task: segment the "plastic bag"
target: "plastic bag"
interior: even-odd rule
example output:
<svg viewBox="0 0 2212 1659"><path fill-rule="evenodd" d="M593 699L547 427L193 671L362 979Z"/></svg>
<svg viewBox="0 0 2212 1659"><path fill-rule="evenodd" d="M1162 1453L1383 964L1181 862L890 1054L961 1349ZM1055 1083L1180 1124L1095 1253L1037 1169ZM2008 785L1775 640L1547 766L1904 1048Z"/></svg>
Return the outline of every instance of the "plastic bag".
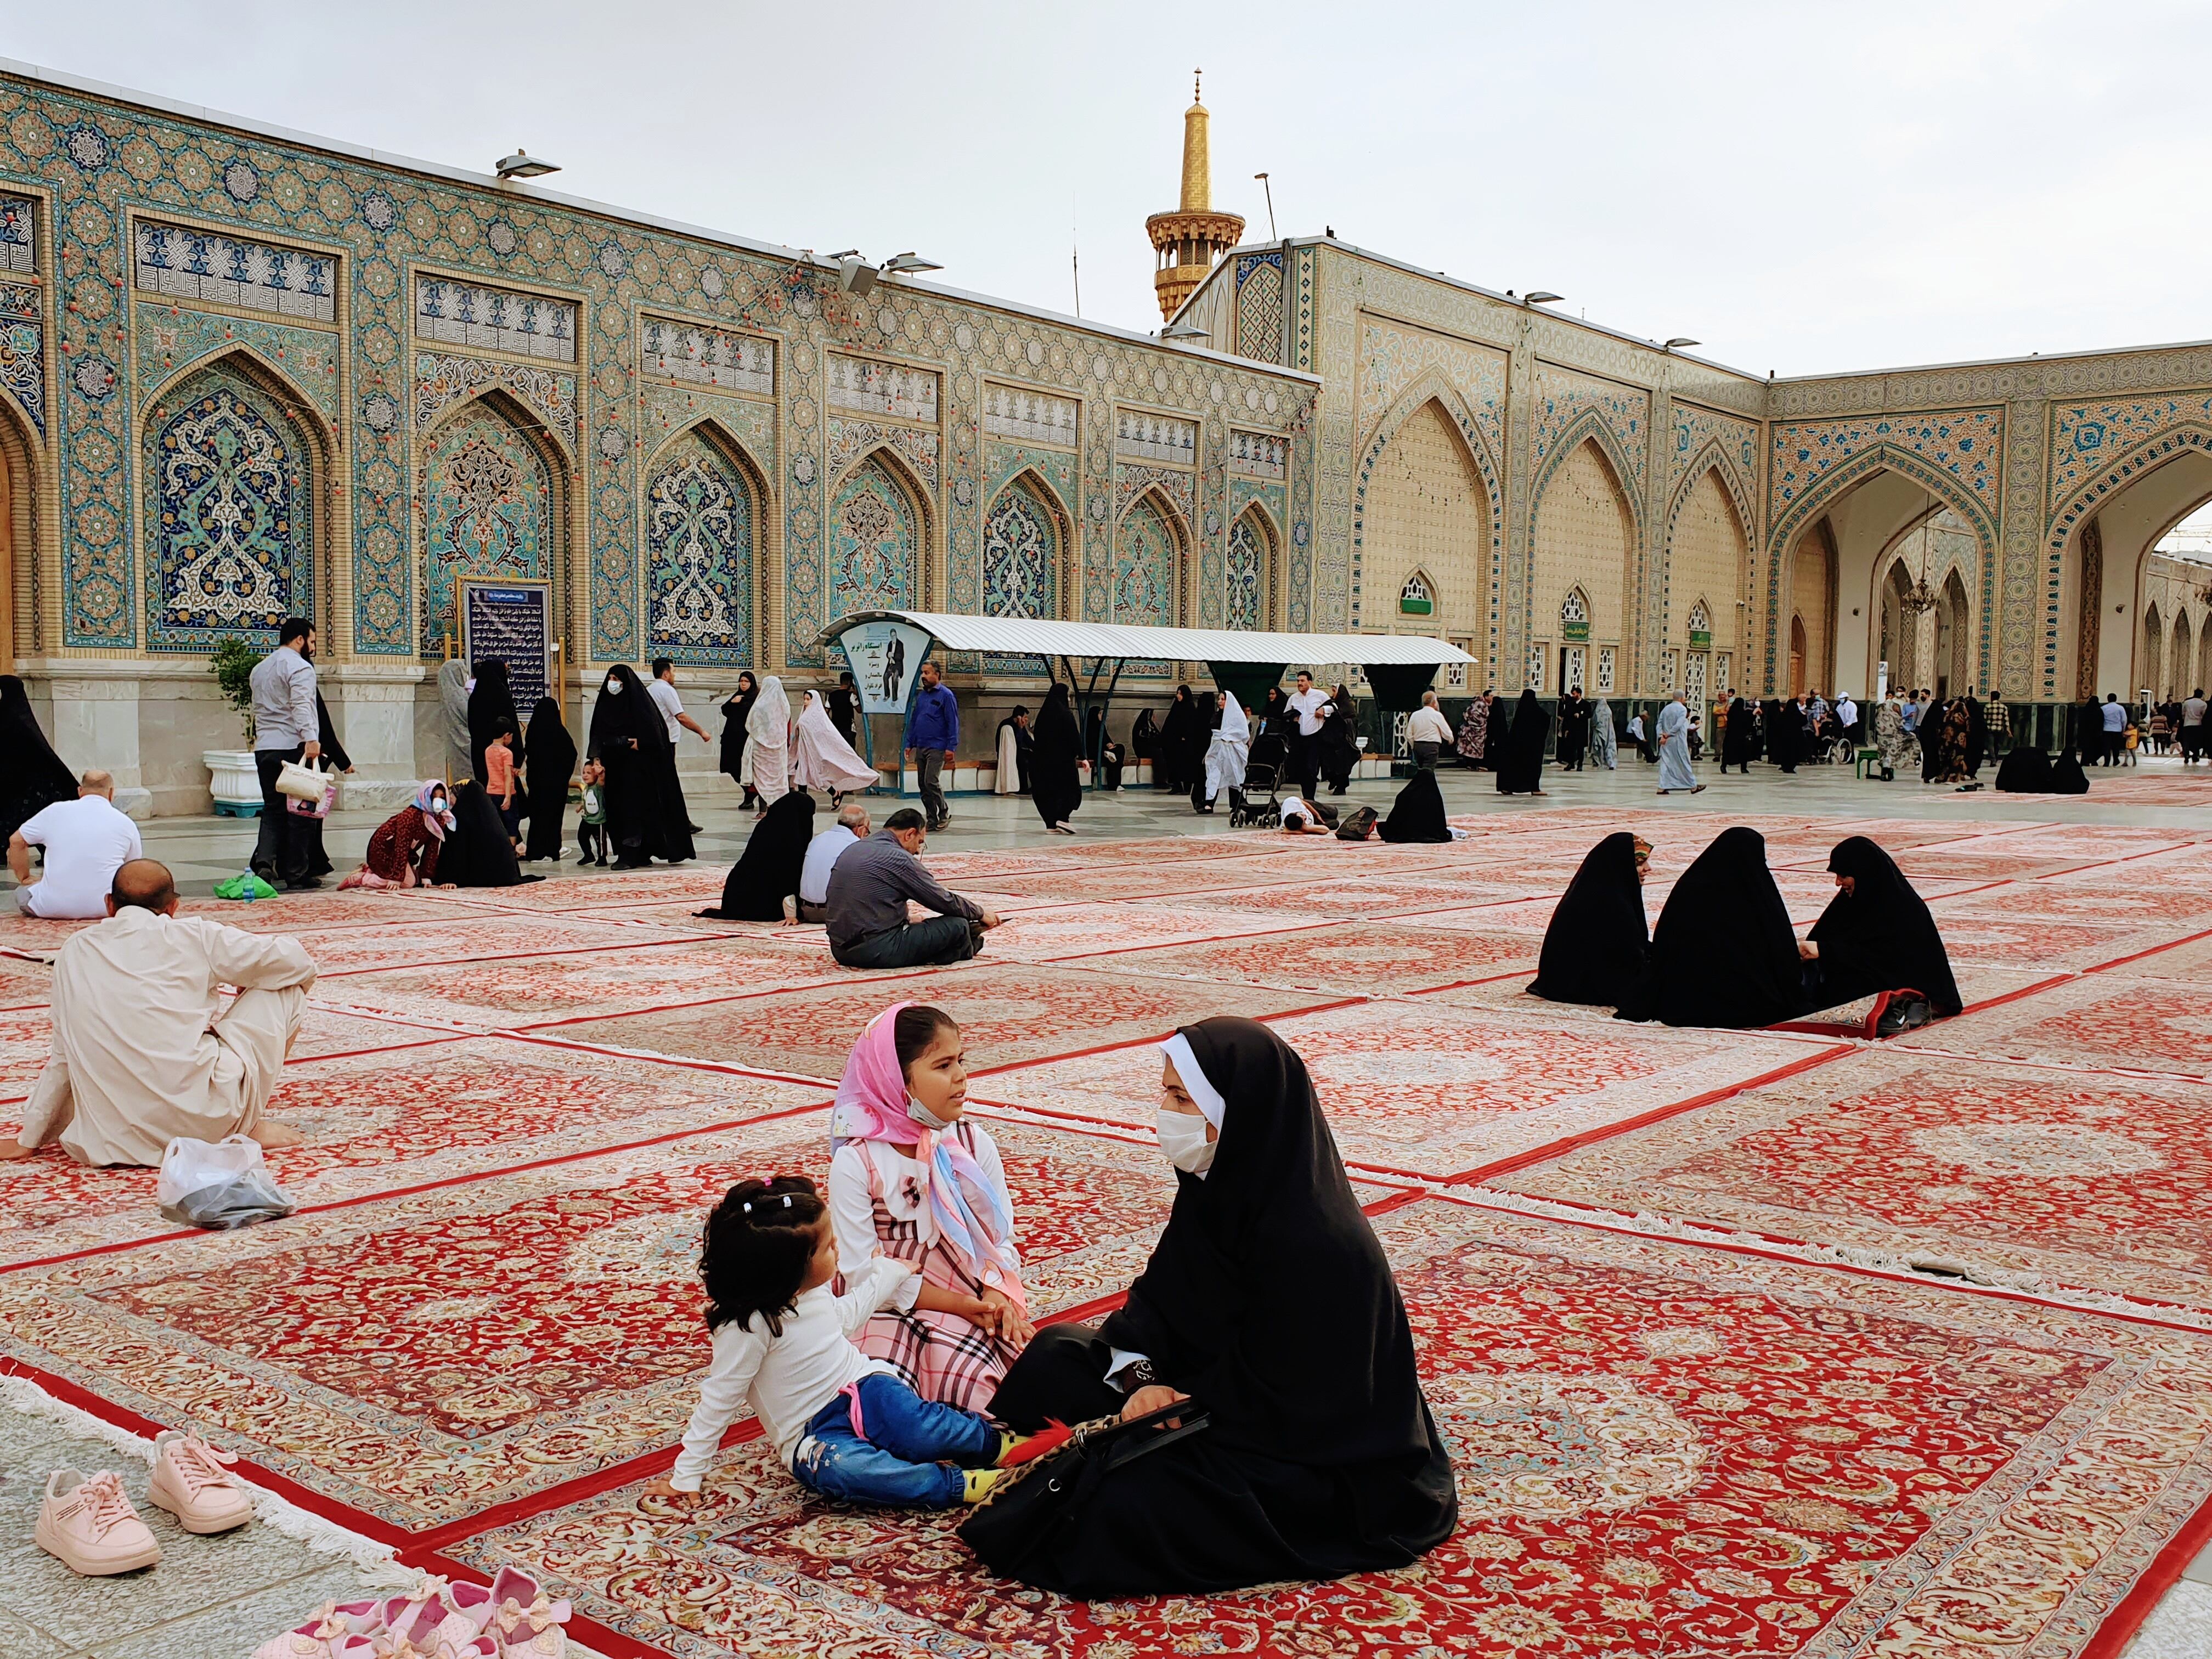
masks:
<svg viewBox="0 0 2212 1659"><path fill-rule="evenodd" d="M228 900L267 899L276 896L276 889L258 877L242 872L216 884L212 890L214 896Z"/></svg>
<svg viewBox="0 0 2212 1659"><path fill-rule="evenodd" d="M337 784L333 781L325 786L322 793L313 800L293 797L287 800L287 811L293 815L319 819L326 818L335 806L337 796Z"/></svg>
<svg viewBox="0 0 2212 1659"><path fill-rule="evenodd" d="M297 1206L276 1185L266 1169L260 1145L246 1135L234 1134L216 1144L185 1137L172 1139L165 1150L157 1182L156 1199L162 1218L179 1224L214 1230L226 1230L290 1215Z"/></svg>

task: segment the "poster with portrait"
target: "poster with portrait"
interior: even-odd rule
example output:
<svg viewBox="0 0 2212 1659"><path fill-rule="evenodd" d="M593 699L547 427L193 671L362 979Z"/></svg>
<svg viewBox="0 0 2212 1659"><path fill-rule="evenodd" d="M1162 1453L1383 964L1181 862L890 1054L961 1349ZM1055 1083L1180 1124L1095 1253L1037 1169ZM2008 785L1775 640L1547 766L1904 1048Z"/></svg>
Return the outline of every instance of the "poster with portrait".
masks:
<svg viewBox="0 0 2212 1659"><path fill-rule="evenodd" d="M862 709L867 714L904 714L917 673L934 639L926 629L905 623L885 619L855 623L838 635L837 643L842 647L859 687Z"/></svg>

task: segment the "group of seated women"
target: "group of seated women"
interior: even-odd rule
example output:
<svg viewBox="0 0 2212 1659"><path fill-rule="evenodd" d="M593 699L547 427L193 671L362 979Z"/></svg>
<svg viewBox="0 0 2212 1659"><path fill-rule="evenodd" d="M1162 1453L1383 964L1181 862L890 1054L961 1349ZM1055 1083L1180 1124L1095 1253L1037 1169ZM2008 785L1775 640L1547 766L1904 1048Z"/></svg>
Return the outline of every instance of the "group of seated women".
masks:
<svg viewBox="0 0 2212 1659"><path fill-rule="evenodd" d="M1805 939L1799 940L1765 859L1764 837L1740 825L1721 832L1676 882L1655 927L1647 930L1641 889L1648 875L1650 846L1626 831L1607 837L1588 854L1550 921L1531 994L1558 1001L1613 1006L1620 1018L1691 1026L1744 1029L1767 1026L1887 993L1911 1019L1957 1015L1962 1006L1940 933L1927 906L1889 855L1863 836L1837 844L1827 864L1838 892Z"/></svg>

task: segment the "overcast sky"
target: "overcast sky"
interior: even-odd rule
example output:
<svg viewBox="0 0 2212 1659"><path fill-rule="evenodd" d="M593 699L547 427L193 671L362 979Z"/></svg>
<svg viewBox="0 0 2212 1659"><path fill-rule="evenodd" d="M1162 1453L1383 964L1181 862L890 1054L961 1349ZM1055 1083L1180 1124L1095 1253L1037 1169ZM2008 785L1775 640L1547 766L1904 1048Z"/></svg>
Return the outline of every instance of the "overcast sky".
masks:
<svg viewBox="0 0 2212 1659"><path fill-rule="evenodd" d="M1270 234L1255 171L1269 170L1282 234L1336 233L1369 248L1500 289L1551 288L1592 319L1650 337L1694 336L1706 356L1753 373L1803 374L2212 337L2202 106L2212 4L2144 0L2128 7L1866 0L1858 4L1359 4L839 3L834 6L416 3L367 6L111 0L97 6L14 6L0 33L5 56L392 151L483 169L518 143L561 162L567 191L818 251L921 252L961 287L1071 310L1070 240L1079 241L1085 316L1154 329L1145 216L1176 206L1182 114L1200 64L1212 119L1215 206L1246 215L1249 240Z"/></svg>

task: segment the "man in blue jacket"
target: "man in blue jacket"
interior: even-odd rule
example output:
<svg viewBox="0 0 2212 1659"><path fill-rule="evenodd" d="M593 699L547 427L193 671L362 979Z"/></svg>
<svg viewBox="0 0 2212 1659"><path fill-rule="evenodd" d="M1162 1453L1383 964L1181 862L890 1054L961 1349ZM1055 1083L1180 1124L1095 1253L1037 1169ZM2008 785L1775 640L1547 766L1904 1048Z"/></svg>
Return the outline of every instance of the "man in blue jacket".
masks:
<svg viewBox="0 0 2212 1659"><path fill-rule="evenodd" d="M919 671L920 683L909 715L905 738L906 754L917 772L927 831L940 831L950 818L949 808L940 785L940 769L951 763L959 741L959 720L957 699L950 689L942 685L937 664L925 660Z"/></svg>

